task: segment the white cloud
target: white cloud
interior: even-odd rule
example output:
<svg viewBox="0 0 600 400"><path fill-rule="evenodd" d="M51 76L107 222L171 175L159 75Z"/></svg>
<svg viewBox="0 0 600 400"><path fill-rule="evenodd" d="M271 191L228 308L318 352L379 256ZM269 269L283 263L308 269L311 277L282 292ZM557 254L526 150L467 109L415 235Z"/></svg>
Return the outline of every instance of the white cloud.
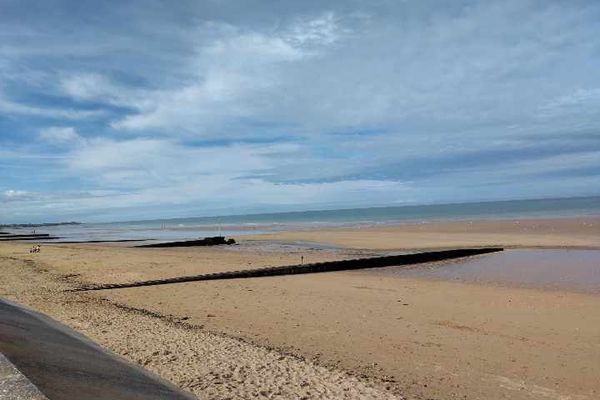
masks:
<svg viewBox="0 0 600 400"><path fill-rule="evenodd" d="M117 90L108 79L98 74L81 74L72 76L67 79L63 79L60 83L64 93L76 99L89 100L93 100L108 96L112 96Z"/></svg>
<svg viewBox="0 0 600 400"><path fill-rule="evenodd" d="M259 118L264 111L273 107L272 93L286 88L282 87L287 66L315 56L338 40L344 31L331 12L322 16L294 23L289 28L274 32L265 32L241 29L234 26L221 23L206 23L195 34L213 37L212 41L198 45L193 62L186 66L188 78L178 87L155 89L137 89L116 84L109 79L97 74L81 74L62 78L61 86L64 93L78 100L93 100L132 108L137 111L111 124L114 128L127 131L155 130L171 134L178 132L203 136L221 135L225 127L232 136L238 135L241 128L238 120Z"/></svg>
<svg viewBox="0 0 600 400"><path fill-rule="evenodd" d="M97 73L79 73L74 75L62 76L59 82L60 93L79 101L90 101L142 110L152 107L153 103L152 96L156 96L158 93L139 88L135 88L119 84L108 78Z"/></svg>
<svg viewBox="0 0 600 400"><path fill-rule="evenodd" d="M0 192L0 202L6 203L11 202L18 202L29 199L30 197L30 193L26 191L20 190L6 190L2 192Z"/></svg>
<svg viewBox="0 0 600 400"><path fill-rule="evenodd" d="M271 154L284 154L292 150L289 145L248 145L238 144L223 146L200 147L188 146L167 139L136 139L115 141L108 139L97 138L88 140L73 150L64 161L64 166L73 174L79 175L96 182L101 186L121 189L170 186L179 183L192 185L196 182L214 181L219 179L228 180L241 180L248 176L261 175L277 166Z"/></svg>
<svg viewBox="0 0 600 400"><path fill-rule="evenodd" d="M292 25L288 33L284 36L286 40L297 46L305 46L310 49L313 46L325 46L330 45L338 41L344 35L349 33L349 29L343 27L336 15L332 12L328 12L318 17L298 22Z"/></svg>
<svg viewBox="0 0 600 400"><path fill-rule="evenodd" d="M559 96L545 103L539 108L541 116L546 117L561 117L566 114L573 115L574 112L578 117L583 113L596 113L600 108L600 88L591 88L583 89L579 88L567 94Z"/></svg>
<svg viewBox="0 0 600 400"><path fill-rule="evenodd" d="M472 196L536 193L531 177L557 173L555 194L580 194L597 167L599 86L598 27L599 4L525 0L450 2L434 6L429 2L301 2L293 6L242 2L229 9L219 2L202 2L189 6L100 6L96 23L54 20L53 13L22 14L35 20L20 30L17 22L0 14L0 81L0 114L8 116L10 130L0 132L0 154L6 174L1 189L51 190L54 181L63 195L40 197L38 203L64 210L108 208L149 204L196 204L198 208L241 207L250 203L270 209L272 204L318 204L363 201L364 205L407 198L428 199L436 192L442 202L463 189L477 187ZM75 186L82 181L105 194L81 194ZM63 26L77 26L79 35L67 34ZM569 181L570 170L580 168L582 175ZM44 140L28 140L34 131Z"/></svg>
<svg viewBox="0 0 600 400"><path fill-rule="evenodd" d="M32 207L42 204L61 213L83 212L96 208L113 209L156 206L167 203L173 205L189 205L205 212L214 212L234 210L241 212L257 205L282 207L289 206L311 205L315 207L326 207L338 202L340 198L346 198L345 204L349 206L356 205L366 201L375 204L400 202L411 188L399 181L367 179L304 183L275 182L268 179L270 174L281 166L287 154L292 156L303 150L296 145L286 144L258 145L246 144L207 147L192 147L164 139L135 139L118 141L97 138L80 142L62 161L64 177L76 176L106 189L95 193L40 193L21 198L20 207Z"/></svg>
<svg viewBox="0 0 600 400"><path fill-rule="evenodd" d="M68 144L73 144L82 139L78 134L73 127L49 127L41 130L39 134L40 138L51 143Z"/></svg>
<svg viewBox="0 0 600 400"><path fill-rule="evenodd" d="M240 181L209 177L200 181L169 186L149 187L133 190L99 194L80 192L37 193L29 198L9 203L5 202L2 212L11 218L27 216L29 218L46 220L60 216L64 218L91 221L102 221L129 218L133 215L142 218L176 217L181 215L182 210L193 215L219 215L259 210L272 211L305 208L323 208L335 206L357 207L365 202L375 205L402 203L410 191L404 184L397 182L384 182L373 180L361 180L326 183L277 185L260 179ZM349 199L340 204L340 197Z"/></svg>
<svg viewBox="0 0 600 400"><path fill-rule="evenodd" d="M242 27L220 22L205 22L189 33L198 40L186 63L174 66L174 73L181 78L168 85L156 84L142 89L116 83L101 75L65 77L62 86L66 93L80 100L105 101L135 110L112 122L112 128L134 134L152 132L172 136L231 137L281 135L282 131L297 134L320 134L334 130L379 126L400 126L417 122L426 125L470 124L533 123L542 100L558 96L578 83L572 74L574 58L589 51L583 39L589 36L585 10L556 4L535 8L530 2L510 1L499 3L479 3L455 13L441 11L430 16L418 15L408 20L401 12L402 6L390 9L390 15L356 16L329 11L308 17L289 19L277 26ZM527 15L528 23L514 24L515 15ZM544 71L546 79L534 79L538 71Z"/></svg>
<svg viewBox="0 0 600 400"><path fill-rule="evenodd" d="M50 107L35 106L18 103L5 98L0 93L0 114L11 115L20 115L46 117L55 119L78 120L98 117L104 114L104 112L100 110L84 110L64 108Z"/></svg>
<svg viewBox="0 0 600 400"><path fill-rule="evenodd" d="M3 210L8 213L15 211L38 215L41 210L62 215L86 215L97 209L105 210L102 216L125 209L156 207L165 204L190 207L200 213L243 212L259 205L266 207L330 207L345 198L341 205L353 206L365 202L379 204L400 202L411 189L401 182L364 179L306 183L277 183L267 179L269 172L277 169L286 153L293 154L300 150L294 145L251 145L245 144L199 148L190 147L164 139L137 139L117 141L106 139L90 139L73 148L63 161L64 177L75 176L106 189L93 192L33 193L10 191L4 193L2 200L15 205ZM178 213L169 207L165 211L165 216L174 216Z"/></svg>

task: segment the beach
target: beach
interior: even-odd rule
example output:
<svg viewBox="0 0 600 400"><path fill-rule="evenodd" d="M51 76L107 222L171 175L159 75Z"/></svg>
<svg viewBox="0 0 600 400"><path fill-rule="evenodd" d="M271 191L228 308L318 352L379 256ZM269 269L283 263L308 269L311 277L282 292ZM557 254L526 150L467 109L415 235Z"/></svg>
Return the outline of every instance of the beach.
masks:
<svg viewBox="0 0 600 400"><path fill-rule="evenodd" d="M86 284L120 283L235 270L336 260L437 249L491 246L504 246L508 252L532 249L555 251L590 251L592 261L600 248L600 217L573 217L361 225L276 232L240 237L236 246L151 249L131 248L129 244L44 244L39 254L28 254L28 243L0 243L0 296L48 314L108 348L202 398L364 398L453 399L596 399L600 394L596 368L600 363L600 294L566 285L531 284L521 285L492 276L482 280L421 274L408 275L359 270L303 275L202 282L90 292L64 292ZM522 267L535 266L536 258L531 256Z"/></svg>
<svg viewBox="0 0 600 400"><path fill-rule="evenodd" d="M359 227L295 231L254 236L254 238L281 240L299 240L339 245L346 248L382 250L405 250L462 247L469 246L538 247L554 248L559 247L580 248L600 246L600 242L598 238L600 217L581 217L579 218L547 218L492 220L477 220L411 223L368 225Z"/></svg>
<svg viewBox="0 0 600 400"><path fill-rule="evenodd" d="M498 1L133 1L0 1L0 400L17 400L32 389L49 400L265 400L600 400L600 73L600 0Z"/></svg>

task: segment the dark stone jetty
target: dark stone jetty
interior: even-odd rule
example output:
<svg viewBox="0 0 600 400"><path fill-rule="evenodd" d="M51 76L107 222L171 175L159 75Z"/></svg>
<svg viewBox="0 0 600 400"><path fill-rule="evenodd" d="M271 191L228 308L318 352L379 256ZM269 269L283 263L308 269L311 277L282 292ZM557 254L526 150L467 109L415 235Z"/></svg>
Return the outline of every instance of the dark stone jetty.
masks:
<svg viewBox="0 0 600 400"><path fill-rule="evenodd" d="M473 249L459 249L389 256L366 258L317 263L274 267L237 271L220 272L216 273L163 279L119 284L109 284L88 286L72 290L74 291L100 290L107 289L116 289L169 284L198 281L218 280L275 276L327 272L385 267L390 266L400 266L439 261L503 251L503 248L475 248Z"/></svg>
<svg viewBox="0 0 600 400"><path fill-rule="evenodd" d="M210 246L221 245L228 245L235 244L235 239L226 239L222 236L216 236L214 237L207 237L203 239L192 240L171 242L149 244L134 246L141 248L157 248L180 247Z"/></svg>
<svg viewBox="0 0 600 400"><path fill-rule="evenodd" d="M119 239L115 240L95 240L73 241L62 241L48 242L48 244L89 244L116 243L140 242L146 241L153 240L155 239Z"/></svg>
<svg viewBox="0 0 600 400"><path fill-rule="evenodd" d="M4 235L0 236L0 242L5 241L30 241L51 240L58 239L61 237L51 236L46 234L44 235Z"/></svg>
<svg viewBox="0 0 600 400"><path fill-rule="evenodd" d="M82 335L63 325L43 315L10 302L0 299L0 352L50 400L81 400L85 399L102 400L162 400L166 399L179 400L191 400L196 398L155 375L102 348Z"/></svg>
<svg viewBox="0 0 600 400"><path fill-rule="evenodd" d="M49 234L37 234L33 233L25 234L11 234L10 233L3 235L2 238L18 238L29 237L46 238L52 236Z"/></svg>

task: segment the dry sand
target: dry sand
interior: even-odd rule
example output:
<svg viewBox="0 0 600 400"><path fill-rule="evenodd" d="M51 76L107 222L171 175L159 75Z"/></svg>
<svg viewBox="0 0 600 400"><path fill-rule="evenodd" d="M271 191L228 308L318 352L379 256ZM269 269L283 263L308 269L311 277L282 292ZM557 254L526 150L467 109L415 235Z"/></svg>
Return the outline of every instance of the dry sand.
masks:
<svg viewBox="0 0 600 400"><path fill-rule="evenodd" d="M135 309L130 306L83 293L63 292L71 287L70 278L48 271L53 267L32 255L20 257L27 245L0 245L0 296L4 297L44 313L81 332L105 347L149 369L203 399L251 399L260 398L283 399L333 398L346 399L397 399L392 390L386 390L381 380L353 376L340 369L323 367L302 358L226 335L209 331L187 319L170 314L153 314L144 309Z"/></svg>
<svg viewBox="0 0 600 400"><path fill-rule="evenodd" d="M80 330L107 347L147 367L184 388L208 398L383 398L397 394L419 399L599 399L598 367L600 363L600 296L575 293L379 276L357 271L241 280L202 282L77 294L56 292L81 282L108 283L273 265L296 264L302 254L307 262L356 256L356 250L332 250L264 251L255 246L184 249L132 249L115 246L83 245L44 246L41 254L26 254L27 244L0 244L0 295L40 310ZM363 249L395 250L489 244L531 247L600 247L600 218L422 224L281 233L251 239L305 240Z"/></svg>

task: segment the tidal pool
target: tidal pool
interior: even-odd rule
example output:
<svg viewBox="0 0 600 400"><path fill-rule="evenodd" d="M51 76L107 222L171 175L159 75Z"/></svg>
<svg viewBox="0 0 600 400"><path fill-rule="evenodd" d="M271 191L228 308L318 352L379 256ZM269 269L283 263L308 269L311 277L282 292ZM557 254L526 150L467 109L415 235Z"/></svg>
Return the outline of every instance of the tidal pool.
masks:
<svg viewBox="0 0 600 400"><path fill-rule="evenodd" d="M545 289L564 290L600 294L600 250L530 249L532 250L508 250L498 253L451 261L412 266L388 267L370 271L376 274L381 275L477 283L494 284Z"/></svg>

